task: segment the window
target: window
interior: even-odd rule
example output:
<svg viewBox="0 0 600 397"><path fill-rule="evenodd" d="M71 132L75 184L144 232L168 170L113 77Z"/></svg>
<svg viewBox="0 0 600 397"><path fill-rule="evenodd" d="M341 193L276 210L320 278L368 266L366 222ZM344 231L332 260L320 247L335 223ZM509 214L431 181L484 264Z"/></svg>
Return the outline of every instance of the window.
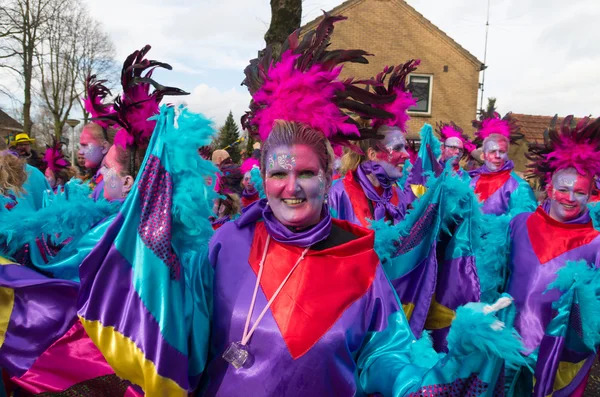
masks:
<svg viewBox="0 0 600 397"><path fill-rule="evenodd" d="M422 114L427 115L431 114L432 79L432 75L425 75L411 74L409 77L409 89L417 101L417 105L409 109L409 113Z"/></svg>

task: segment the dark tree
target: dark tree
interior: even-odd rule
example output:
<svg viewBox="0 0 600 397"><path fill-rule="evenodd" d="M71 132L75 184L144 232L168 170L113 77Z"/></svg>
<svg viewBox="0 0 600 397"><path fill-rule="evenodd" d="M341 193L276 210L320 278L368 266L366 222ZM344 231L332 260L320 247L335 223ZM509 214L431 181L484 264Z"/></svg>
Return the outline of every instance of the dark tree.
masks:
<svg viewBox="0 0 600 397"><path fill-rule="evenodd" d="M228 116L223 127L221 127L219 137L219 143L221 148L226 149L230 156L233 161L237 163L240 161L240 151L238 139L239 139L239 129L237 125L234 120L231 110Z"/></svg>

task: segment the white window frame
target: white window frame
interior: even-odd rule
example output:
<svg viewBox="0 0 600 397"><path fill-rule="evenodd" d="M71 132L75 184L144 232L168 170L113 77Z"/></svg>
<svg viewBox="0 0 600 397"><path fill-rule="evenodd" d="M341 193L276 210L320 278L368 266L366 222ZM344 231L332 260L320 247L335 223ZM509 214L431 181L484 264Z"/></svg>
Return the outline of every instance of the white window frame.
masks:
<svg viewBox="0 0 600 397"><path fill-rule="evenodd" d="M411 110L407 110L409 114L417 116L421 115L422 116L431 116L432 112L432 103L433 81L433 74L420 74L414 73L416 74L408 74L408 83L412 82L411 81L411 77L424 77L429 79L429 88L427 112Z"/></svg>

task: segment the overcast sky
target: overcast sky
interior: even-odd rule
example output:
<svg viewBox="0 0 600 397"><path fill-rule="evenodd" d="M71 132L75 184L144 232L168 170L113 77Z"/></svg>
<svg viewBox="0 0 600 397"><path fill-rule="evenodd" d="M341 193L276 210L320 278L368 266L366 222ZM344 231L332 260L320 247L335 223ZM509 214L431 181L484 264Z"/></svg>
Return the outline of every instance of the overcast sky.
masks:
<svg viewBox="0 0 600 397"><path fill-rule="evenodd" d="M92 14L101 21L115 42L119 63L131 52L147 43L152 45L151 58L170 63L175 71L159 73L156 79L163 84L174 85L193 93L185 99L193 110L202 112L221 124L231 108L237 121L248 105L249 96L245 88L240 86L245 65L264 45L263 37L270 19L269 0L87 0ZM491 0L491 10L485 95L497 97L499 110L542 115L565 114L587 115L600 113L600 56L595 48L600 41L600 30L595 26L600 16L600 3L596 0ZM485 25L487 2L483 0L406 0L416 9L483 62ZM304 0L303 5L303 23L320 15L321 9L330 10L344 0Z"/></svg>

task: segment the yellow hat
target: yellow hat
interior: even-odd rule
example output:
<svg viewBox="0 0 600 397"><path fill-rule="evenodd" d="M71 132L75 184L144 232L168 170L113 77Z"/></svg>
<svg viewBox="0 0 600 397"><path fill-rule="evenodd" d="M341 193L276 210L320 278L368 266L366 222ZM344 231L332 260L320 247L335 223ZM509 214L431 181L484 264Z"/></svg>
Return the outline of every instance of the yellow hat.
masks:
<svg viewBox="0 0 600 397"><path fill-rule="evenodd" d="M11 145L15 145L21 143L34 143L35 141L35 139L31 139L27 133L20 133L15 136L14 140L11 141Z"/></svg>

